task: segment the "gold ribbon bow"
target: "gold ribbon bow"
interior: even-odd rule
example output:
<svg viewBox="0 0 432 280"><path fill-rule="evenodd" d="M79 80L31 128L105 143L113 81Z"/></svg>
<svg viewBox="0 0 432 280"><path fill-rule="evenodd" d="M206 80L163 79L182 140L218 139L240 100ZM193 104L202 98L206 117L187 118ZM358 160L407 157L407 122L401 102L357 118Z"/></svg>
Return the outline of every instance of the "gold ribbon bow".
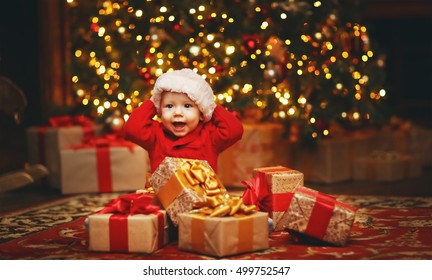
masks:
<svg viewBox="0 0 432 280"><path fill-rule="evenodd" d="M225 188L219 183L213 170L207 166L198 161L190 162L192 161L185 161L181 167L181 171L189 184L198 194L203 195L217 195L221 194L226 193Z"/></svg>
<svg viewBox="0 0 432 280"><path fill-rule="evenodd" d="M199 213L211 216L211 217L232 216L237 213L249 214L256 210L255 205L247 206L243 204L243 200L239 197L231 197L227 192L224 186L218 180L216 175L212 169L206 166L201 164L201 162L187 162L181 167L189 183L193 186L199 186L204 192L205 202L195 202L193 213ZM185 169L182 168L186 165Z"/></svg>
<svg viewBox="0 0 432 280"><path fill-rule="evenodd" d="M225 196L207 197L205 202L201 204L197 203L194 205L196 209L192 210L191 213L196 213L206 215L213 217L233 216L236 214L250 214L257 210L255 205L245 205L241 197L230 197L227 193ZM215 205L213 205L214 201L219 202Z"/></svg>
<svg viewBox="0 0 432 280"><path fill-rule="evenodd" d="M202 201L194 203L192 213L201 213L212 217L231 216L237 213L249 214L256 210L256 205L247 206L243 204L243 200L239 197L230 197L222 183L218 179L214 171L207 165L198 160L187 160L182 163L171 178L159 192L158 197L164 207L167 208L176 198L180 194L184 188L188 188L194 191L199 197L204 198Z"/></svg>

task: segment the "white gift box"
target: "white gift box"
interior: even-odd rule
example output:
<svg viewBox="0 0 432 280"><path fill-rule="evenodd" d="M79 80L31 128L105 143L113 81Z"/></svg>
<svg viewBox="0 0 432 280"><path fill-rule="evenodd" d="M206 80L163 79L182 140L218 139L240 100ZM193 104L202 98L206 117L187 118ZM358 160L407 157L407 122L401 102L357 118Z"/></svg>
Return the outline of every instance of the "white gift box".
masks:
<svg viewBox="0 0 432 280"><path fill-rule="evenodd" d="M293 168L301 171L304 175L305 181L311 182L330 183L345 181L351 179L351 167L349 163L350 153L349 146L350 148L350 143L348 139L324 139L318 143L316 147L302 147L295 151L296 154L293 163Z"/></svg>
<svg viewBox="0 0 432 280"><path fill-rule="evenodd" d="M132 215L100 214L95 214L88 216L89 240L89 250L93 251L116 252L152 253L168 243L168 228L166 212L161 209L158 214L136 214Z"/></svg>
<svg viewBox="0 0 432 280"><path fill-rule="evenodd" d="M364 180L371 181L395 181L420 176L421 172L421 162L419 156L409 155L404 155L393 152L376 151L368 156L356 158L354 162L354 179L360 181Z"/></svg>
<svg viewBox="0 0 432 280"><path fill-rule="evenodd" d="M35 126L27 128L26 133L27 138L28 160L30 164L41 164L47 167L49 171L47 182L51 187L61 188L60 161L60 150L65 147L80 144L86 136L98 135L101 131L101 127L95 125L93 128L75 125L74 126L60 127L37 127Z"/></svg>
<svg viewBox="0 0 432 280"><path fill-rule="evenodd" d="M61 159L61 190L63 194L80 193L114 192L125 191L133 191L144 188L146 181L147 173L150 169L150 165L147 151L139 146L127 141L123 141L125 146L118 146L114 145L98 147L89 147L85 145L81 147L67 148L62 149L60 153Z"/></svg>
<svg viewBox="0 0 432 280"><path fill-rule="evenodd" d="M309 182L326 183L333 183L347 181L353 179L354 158L370 153L374 148L374 142L376 138L376 134L366 131L363 133L359 133L332 138L320 140L315 147L299 147L293 150L294 158L292 167L304 173L305 181Z"/></svg>

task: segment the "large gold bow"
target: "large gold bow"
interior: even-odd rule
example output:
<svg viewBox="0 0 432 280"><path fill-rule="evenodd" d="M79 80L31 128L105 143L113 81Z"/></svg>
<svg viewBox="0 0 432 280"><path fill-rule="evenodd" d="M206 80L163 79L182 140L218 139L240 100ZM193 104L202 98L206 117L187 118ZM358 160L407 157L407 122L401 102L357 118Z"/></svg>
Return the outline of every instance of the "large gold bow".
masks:
<svg viewBox="0 0 432 280"><path fill-rule="evenodd" d="M211 216L212 217L231 216L237 213L249 214L256 210L256 205L251 205L247 206L243 204L243 201L241 197L231 197L227 192L225 188L219 180L213 170L197 161L195 162L185 162L181 168L185 177L194 190L204 194L205 200L204 202L194 202L194 209L191 213L199 213Z"/></svg>
<svg viewBox="0 0 432 280"><path fill-rule="evenodd" d="M203 164L199 161L186 161L182 163L182 164L180 169L190 186L198 193L204 195L208 195L212 196L216 195L225 194L226 190L223 186L218 180L213 170L209 167Z"/></svg>

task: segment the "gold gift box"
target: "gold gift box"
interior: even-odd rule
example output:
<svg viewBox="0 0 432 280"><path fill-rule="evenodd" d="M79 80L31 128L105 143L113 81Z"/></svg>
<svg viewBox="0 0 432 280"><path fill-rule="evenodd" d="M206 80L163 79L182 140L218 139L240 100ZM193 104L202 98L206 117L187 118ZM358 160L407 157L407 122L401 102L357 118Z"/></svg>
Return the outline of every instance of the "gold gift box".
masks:
<svg viewBox="0 0 432 280"><path fill-rule="evenodd" d="M283 226L281 220L288 207L284 201L298 188L304 186L304 175L300 171L281 166L268 166L270 167L255 168L253 171L253 177L256 178L260 177L262 182L261 183L262 187L268 189L271 194L271 209L266 209L273 220L274 226L274 230L277 231L283 230Z"/></svg>
<svg viewBox="0 0 432 280"><path fill-rule="evenodd" d="M183 250L196 252L212 256L221 257L243 253L267 249L269 247L268 226L268 214L264 212L256 212L249 215L237 215L225 217L213 217L205 216L200 214L184 213L178 215L179 221L179 238L178 245L179 249Z"/></svg>
<svg viewBox="0 0 432 280"><path fill-rule="evenodd" d="M332 244L341 246L345 244L349 238L351 228L355 218L356 209L348 205L337 200L333 197L306 187L301 187L293 195L288 211L283 215L282 222L286 229L295 231Z"/></svg>
<svg viewBox="0 0 432 280"><path fill-rule="evenodd" d="M175 225L178 225L178 214L188 212L193 209L194 205L198 203L206 203L206 197L210 194L223 194L227 193L225 188L207 161L203 160L188 159L182 158L166 157L153 173L149 180L149 184L154 190L157 197Z"/></svg>
<svg viewBox="0 0 432 280"><path fill-rule="evenodd" d="M299 187L304 186L304 174L297 170L282 166L270 166L266 167L254 168L253 173L253 177L257 177L262 173L272 193L280 193L293 192Z"/></svg>

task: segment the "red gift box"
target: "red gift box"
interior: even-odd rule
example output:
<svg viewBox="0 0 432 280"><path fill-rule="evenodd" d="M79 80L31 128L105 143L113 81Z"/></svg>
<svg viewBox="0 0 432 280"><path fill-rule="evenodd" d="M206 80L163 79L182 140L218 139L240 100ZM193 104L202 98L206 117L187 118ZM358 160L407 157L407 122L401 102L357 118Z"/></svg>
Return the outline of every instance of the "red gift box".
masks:
<svg viewBox="0 0 432 280"><path fill-rule="evenodd" d="M39 163L44 165L49 169L48 184L53 187L59 188L61 187L60 150L65 147L82 143L84 140L94 136L100 134L102 127L97 125L90 119L84 116L60 116L50 118L48 126L29 127L26 132L27 136L28 159L30 164L34 164Z"/></svg>
<svg viewBox="0 0 432 280"><path fill-rule="evenodd" d="M78 193L101 192L129 191L141 189L145 186L147 178L147 173L150 166L147 151L135 144L115 135L104 135L104 137L92 138L82 144L69 147L61 150L61 189L63 194Z"/></svg>
<svg viewBox="0 0 432 280"><path fill-rule="evenodd" d="M93 251L118 252L128 252L151 253L162 247L168 243L168 235L167 216L165 211L161 210L158 206L150 204L153 196L138 194L133 193L121 196L113 201L99 213L88 216L89 242L89 250Z"/></svg>
<svg viewBox="0 0 432 280"><path fill-rule="evenodd" d="M335 198L331 196L311 189L306 187L300 187L292 195L290 200L285 202L289 205L288 209L281 218L281 223L285 229L306 235L325 242L337 245L343 245L347 242L351 228L355 218L356 208L339 201Z"/></svg>
<svg viewBox="0 0 432 280"><path fill-rule="evenodd" d="M296 170L281 166L271 166L273 167L256 168L254 169L252 181L242 181L248 187L243 194L242 198L245 204L250 205L256 205L260 211L268 212L269 216L273 218L274 228L276 231L283 230L282 224L280 222L281 216L288 208L289 204L285 203L291 198L293 192L298 188L303 186L304 182L304 177L302 173Z"/></svg>

